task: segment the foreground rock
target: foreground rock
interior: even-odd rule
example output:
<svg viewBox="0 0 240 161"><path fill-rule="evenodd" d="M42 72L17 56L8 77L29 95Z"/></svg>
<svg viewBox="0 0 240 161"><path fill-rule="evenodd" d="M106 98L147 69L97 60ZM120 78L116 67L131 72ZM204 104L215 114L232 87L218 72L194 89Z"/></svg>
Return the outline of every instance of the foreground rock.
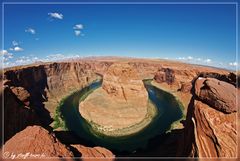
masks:
<svg viewBox="0 0 240 161"><path fill-rule="evenodd" d="M38 116L36 113L35 109L31 108L29 105L29 93L23 88L19 87L15 88L11 88L7 85L3 85L4 97L4 141L8 140L9 139L18 132L26 128L27 126L36 124L40 124L40 121Z"/></svg>
<svg viewBox="0 0 240 161"><path fill-rule="evenodd" d="M102 88L97 89L91 94L82 102L80 104L79 109L82 116L95 127L95 129L107 135L125 135L130 134L139 130L146 126L149 122L153 116L153 112L154 107L149 107L148 98L148 94L146 90L142 81L138 75L136 69L131 67L127 64L121 63L123 64L115 64L111 65L103 78L103 83ZM149 108L151 113L149 115ZM132 127L131 129L128 127ZM135 127L133 126L138 125Z"/></svg>
<svg viewBox="0 0 240 161"><path fill-rule="evenodd" d="M237 111L236 102L236 91L237 89L231 84L227 83L223 81L218 80L214 78L204 78L200 77L196 80L195 91L196 95L204 102L216 109L225 113L230 113L235 112Z"/></svg>
<svg viewBox="0 0 240 161"><path fill-rule="evenodd" d="M181 147L184 156L201 157L237 157L237 130L236 123L237 115L236 110L237 108L235 103L236 101L236 89L233 85L223 81L213 78L205 78L199 77L195 82L194 86L195 92L189 105L184 135L184 148Z"/></svg>
<svg viewBox="0 0 240 161"><path fill-rule="evenodd" d="M57 140L53 135L49 134L49 132L43 128L39 126L30 126L13 136L12 138L5 143L4 148L4 152L15 155L16 158L19 157L18 159L26 159L20 157L35 158L43 158L43 159L47 157L73 157L73 153L64 145ZM11 155L9 156L4 156L9 159L10 159Z"/></svg>
<svg viewBox="0 0 240 161"><path fill-rule="evenodd" d="M93 147L93 148L80 145L70 145L73 147L77 149L81 154L81 158L86 160L95 160L93 159L101 160L105 160L110 161L114 160L115 156L113 153L105 148L99 147Z"/></svg>
<svg viewBox="0 0 240 161"><path fill-rule="evenodd" d="M225 114L214 109L203 103L199 101L195 101L194 104L195 108L194 113L194 120L193 120L195 127L196 132L195 135L196 147L197 153L199 157L236 157L237 151L237 140L236 117L236 113L229 114Z"/></svg>

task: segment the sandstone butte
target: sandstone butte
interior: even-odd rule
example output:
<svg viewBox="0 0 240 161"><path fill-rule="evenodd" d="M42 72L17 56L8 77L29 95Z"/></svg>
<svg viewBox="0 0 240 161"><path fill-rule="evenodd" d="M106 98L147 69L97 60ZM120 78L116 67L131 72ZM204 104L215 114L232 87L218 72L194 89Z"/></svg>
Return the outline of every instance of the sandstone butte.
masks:
<svg viewBox="0 0 240 161"><path fill-rule="evenodd" d="M166 138L164 146L160 149L169 152L177 146L178 150L171 153L173 156L196 157L236 157L238 151L237 146L237 133L236 122L239 117L236 112L238 108L234 103L239 95L239 91L236 81L236 74L226 70L187 64L172 61L160 60L103 57L101 58L95 58L78 60L71 62L43 63L5 69L3 77L0 79L4 85L1 89L0 96L4 96L4 147L17 150L21 152L25 150L37 150L41 151L45 148L54 150L45 152L56 157L65 156L76 156L68 146L60 143L54 135L54 131L44 129L50 129L51 124L55 109L60 100L72 92L83 88L87 86L102 75L105 76L109 68L112 64L119 63L126 63L136 69L141 80L146 79L154 79L153 84L174 94L184 104L184 112L186 119L183 123L184 127L179 130L178 139L173 142L173 137ZM99 148L88 148L84 145L78 144L75 148L84 156L90 156L95 157L100 155L95 153ZM40 149L34 144L41 143L44 139L49 147ZM102 156L109 156L109 150L100 149ZM162 155L162 150L156 149L154 155ZM118 96L122 101L126 101L121 91ZM32 141L31 137L39 138L41 136L40 140ZM28 141L22 143L18 142L23 138ZM101 89L108 95L107 90ZM17 145L23 148L17 149ZM110 80L109 84L113 84ZM31 125L39 125L31 127ZM110 97L117 97L113 95Z"/></svg>
<svg viewBox="0 0 240 161"><path fill-rule="evenodd" d="M123 133L122 131L120 132L121 129L128 128L143 121L147 115L148 111L148 94L144 86L143 82L137 72L135 68L126 63L117 63L112 65L111 65L103 76L103 80L102 87L98 89L88 96L85 100L80 103L79 108L80 113L88 122L93 123L99 125L97 128L104 132L104 134L111 135L121 135L130 134L132 129L127 130L128 132ZM142 127L138 127L138 131L142 128L147 125L144 121ZM113 131L118 130L117 134Z"/></svg>

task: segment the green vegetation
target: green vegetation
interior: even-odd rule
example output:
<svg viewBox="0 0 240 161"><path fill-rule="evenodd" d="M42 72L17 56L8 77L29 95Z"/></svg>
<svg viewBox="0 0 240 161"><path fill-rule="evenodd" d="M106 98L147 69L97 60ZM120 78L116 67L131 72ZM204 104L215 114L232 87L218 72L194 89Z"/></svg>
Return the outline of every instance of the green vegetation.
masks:
<svg viewBox="0 0 240 161"><path fill-rule="evenodd" d="M69 95L65 96L60 102L58 106L56 108L53 119L54 120L53 122L53 126L52 126L54 130L59 129L66 131L69 129L67 128L65 120L62 114L61 113L61 108L68 97L69 97L81 91L82 90L86 90L88 92L83 92L85 93L81 96L80 95L80 100L78 101L83 101L89 94L95 90L96 89L92 89L88 91L85 89L87 88L83 88L83 89L71 91ZM95 82L102 81L99 79L97 79L92 82Z"/></svg>
<svg viewBox="0 0 240 161"><path fill-rule="evenodd" d="M65 131L66 131L68 130L65 123L63 116L61 114L61 106L63 105L64 99L62 100L61 101L57 107L55 112L54 116L53 120L54 118L53 125L53 129L57 129L60 128Z"/></svg>

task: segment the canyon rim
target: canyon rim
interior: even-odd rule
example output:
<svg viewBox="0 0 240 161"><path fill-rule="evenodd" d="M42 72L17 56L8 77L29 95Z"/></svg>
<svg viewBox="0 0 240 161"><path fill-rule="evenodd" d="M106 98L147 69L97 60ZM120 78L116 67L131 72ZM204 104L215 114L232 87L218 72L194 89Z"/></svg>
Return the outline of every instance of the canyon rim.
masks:
<svg viewBox="0 0 240 161"><path fill-rule="evenodd" d="M200 0L200 2L98 2L68 2L64 0L60 2L43 2L2 2L2 44L0 69L1 131L1 160L17 159L42 160L46 159L67 160L128 160L149 159L176 160L180 159L189 160L239 160L240 142L239 133L240 127L239 120L239 61L237 56L238 52L238 2L209 2Z"/></svg>

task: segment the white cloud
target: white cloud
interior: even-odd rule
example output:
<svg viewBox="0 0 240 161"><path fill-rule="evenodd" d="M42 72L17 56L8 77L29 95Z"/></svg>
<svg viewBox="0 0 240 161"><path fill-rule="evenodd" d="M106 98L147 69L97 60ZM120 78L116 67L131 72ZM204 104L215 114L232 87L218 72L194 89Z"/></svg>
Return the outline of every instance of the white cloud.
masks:
<svg viewBox="0 0 240 161"><path fill-rule="evenodd" d="M198 57L196 58L192 56L187 56L189 57L181 57L175 58L180 61L189 63L194 64L207 65L212 64L212 66L214 62L211 62L213 61L209 58L205 58L205 59Z"/></svg>
<svg viewBox="0 0 240 161"><path fill-rule="evenodd" d="M2 50L0 56L4 57L3 58L3 61L8 61L8 60L13 58L13 54L8 52L7 50Z"/></svg>
<svg viewBox="0 0 240 161"><path fill-rule="evenodd" d="M209 63L213 61L211 59L207 59L205 60L203 61L207 63Z"/></svg>
<svg viewBox="0 0 240 161"><path fill-rule="evenodd" d="M194 58L192 56L188 56L187 58L188 60L192 60Z"/></svg>
<svg viewBox="0 0 240 161"><path fill-rule="evenodd" d="M201 58L197 58L196 61L201 61L202 59Z"/></svg>
<svg viewBox="0 0 240 161"><path fill-rule="evenodd" d="M1 56L3 56L9 53L8 52L7 50L1 50L0 55Z"/></svg>
<svg viewBox="0 0 240 161"><path fill-rule="evenodd" d="M185 57L179 57L175 59L181 60L185 60Z"/></svg>
<svg viewBox="0 0 240 161"><path fill-rule="evenodd" d="M13 39L12 44L13 46L9 48L10 51L14 51L17 52L25 50L19 46L20 43L14 40Z"/></svg>
<svg viewBox="0 0 240 161"><path fill-rule="evenodd" d="M76 36L78 36L82 33L81 32L80 30L76 30L74 31Z"/></svg>
<svg viewBox="0 0 240 161"><path fill-rule="evenodd" d="M81 24L76 24L73 28L73 29L78 30L79 30L83 29L83 25Z"/></svg>
<svg viewBox="0 0 240 161"><path fill-rule="evenodd" d="M80 57L80 56L76 54L77 55L69 55L57 54L53 54L49 55L44 58L39 58L35 56L32 54L31 54L27 56L22 56L12 60L15 60L13 61L9 61L10 58L6 59L4 57L4 67L10 67L14 66L25 65L34 63L39 62L51 62L56 61L71 60L75 60L82 57ZM5 55L6 53L6 51L2 51L4 52Z"/></svg>
<svg viewBox="0 0 240 161"><path fill-rule="evenodd" d="M24 49L18 46L17 46L13 48L13 51L20 52L18 51L23 51Z"/></svg>
<svg viewBox="0 0 240 161"><path fill-rule="evenodd" d="M56 54L50 54L52 55L48 55L45 59L40 60L45 62L58 61L70 59L73 59L80 58L80 56L76 54L77 55L70 55Z"/></svg>
<svg viewBox="0 0 240 161"><path fill-rule="evenodd" d="M52 18L59 19L63 19L63 14L55 12L53 13L48 13L48 15Z"/></svg>
<svg viewBox="0 0 240 161"><path fill-rule="evenodd" d="M236 62L231 62L230 61L229 66L237 66L239 64Z"/></svg>
<svg viewBox="0 0 240 161"><path fill-rule="evenodd" d="M76 24L73 28L74 32L76 36L84 36L84 34L82 34L82 31L84 27L83 28L83 24Z"/></svg>
<svg viewBox="0 0 240 161"><path fill-rule="evenodd" d="M27 28L25 31L25 32L33 34L37 34L36 33L35 29L31 28Z"/></svg>
<svg viewBox="0 0 240 161"><path fill-rule="evenodd" d="M19 43L18 42L14 40L13 42L12 40L12 45L14 46L18 46Z"/></svg>
<svg viewBox="0 0 240 161"><path fill-rule="evenodd" d="M50 54L52 55L48 55L47 58L48 59L55 60L64 58L64 55L62 54Z"/></svg>

